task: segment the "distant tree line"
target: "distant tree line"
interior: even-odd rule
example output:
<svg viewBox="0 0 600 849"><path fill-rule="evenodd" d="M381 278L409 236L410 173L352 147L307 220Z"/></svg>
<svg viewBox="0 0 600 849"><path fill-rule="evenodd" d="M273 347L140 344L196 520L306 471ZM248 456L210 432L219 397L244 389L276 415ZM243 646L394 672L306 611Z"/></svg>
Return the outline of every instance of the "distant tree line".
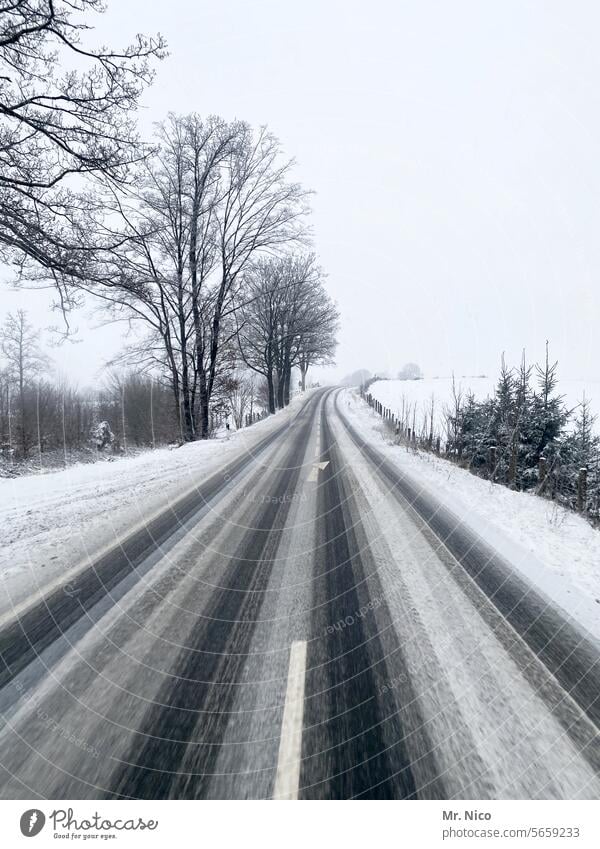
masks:
<svg viewBox="0 0 600 849"><path fill-rule="evenodd" d="M0 339L0 473L9 473L20 465L42 468L67 464L74 460L91 459L99 449L109 448L118 454L130 447L149 447L178 441L178 420L174 413L170 391L153 377L133 373L108 373L101 389L78 390L63 379L52 379L49 359L42 353L38 332L28 321L24 311L18 311L5 320ZM98 428L104 423L107 437L101 444L97 438Z"/></svg>
<svg viewBox="0 0 600 849"><path fill-rule="evenodd" d="M544 363L533 366L527 364L524 356L518 368L509 368L503 359L499 378L492 396L478 401L472 392L464 392L453 383L453 401L444 411L445 428L441 431L436 425L435 400L432 396L430 408L418 414L415 406L405 405L401 411L387 410L369 394L367 385L362 392L379 411L400 440L408 445L438 453L478 475L516 490L535 492L585 513L595 521L600 520L600 442L589 400L584 397L576 409L569 409L559 392L557 362L551 363L547 351Z"/></svg>
<svg viewBox="0 0 600 849"><path fill-rule="evenodd" d="M96 459L100 452L109 456L137 449L184 443L185 439L180 411L173 403L172 387L164 375L123 368L106 370L99 388L77 388L63 378L54 378L51 360L44 354L39 330L31 325L24 310L8 315L0 330L0 474L19 474L30 470L54 468L76 462ZM251 425L268 414L271 398L267 381L237 358L238 365L219 380L212 395L208 426L210 436L219 429L238 429Z"/></svg>
<svg viewBox="0 0 600 849"><path fill-rule="evenodd" d="M128 450L182 442L181 421L173 404L171 387L154 375L141 374L133 370L107 371L100 389L78 389L62 378L53 379L50 359L43 353L39 331L30 324L23 310L8 315L0 333L0 474L65 465L74 461L94 459L98 451L119 454ZM235 428L244 427L262 417L266 402L264 389L249 370L238 370L230 375L214 398L209 422L210 432L230 421Z"/></svg>

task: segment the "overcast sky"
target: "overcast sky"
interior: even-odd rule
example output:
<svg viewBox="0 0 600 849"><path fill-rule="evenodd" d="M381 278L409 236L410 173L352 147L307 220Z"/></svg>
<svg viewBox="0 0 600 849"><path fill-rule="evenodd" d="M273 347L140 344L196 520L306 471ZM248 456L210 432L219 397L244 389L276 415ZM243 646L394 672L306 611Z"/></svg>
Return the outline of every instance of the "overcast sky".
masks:
<svg viewBox="0 0 600 849"><path fill-rule="evenodd" d="M428 375L495 373L503 349L516 362L524 346L532 359L540 357L547 337L566 377L600 378L594 335L600 319L600 73L600 5L596 2L465 2L314 0L172 0L161 4L140 0L110 0L106 14L97 18L101 39L119 47L138 31L160 31L168 40L171 56L159 65L155 83L145 96L141 120L145 133L169 111L211 113L269 126L297 162L298 179L316 192L313 202L316 247L343 317L337 367L340 376L358 367L395 371L407 360L416 360ZM60 368L87 382L119 341L116 329L89 331L84 315L78 319L83 342L54 353ZM34 296L19 296L39 323L54 323ZM8 296L2 309L16 305L17 296Z"/></svg>

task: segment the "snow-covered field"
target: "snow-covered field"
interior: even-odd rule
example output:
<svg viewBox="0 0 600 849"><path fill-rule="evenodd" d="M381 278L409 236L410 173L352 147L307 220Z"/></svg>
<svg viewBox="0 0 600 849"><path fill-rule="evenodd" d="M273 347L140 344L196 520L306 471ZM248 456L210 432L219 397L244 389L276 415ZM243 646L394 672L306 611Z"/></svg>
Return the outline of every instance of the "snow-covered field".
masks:
<svg viewBox="0 0 600 849"><path fill-rule="evenodd" d="M287 409L252 426L218 439L187 444L171 450L166 448L129 458L73 466L61 471L0 480L0 618L70 572L92 561L102 550L170 504L235 457L252 450L254 445L282 423L282 418L294 415L305 396L295 397Z"/></svg>
<svg viewBox="0 0 600 849"><path fill-rule="evenodd" d="M432 399L434 399L434 430L443 434L445 425L444 410L453 404L453 377L437 377L418 380L382 380L374 382L368 390L377 400L397 414L401 415L404 401L404 409L410 408L410 420L416 404L416 426L418 431L423 423L425 413L429 417ZM592 381L561 379L559 375L558 393L564 396L564 402L569 409L576 408L581 402L584 395L591 403L592 411L598 414L596 428L600 431L600 380ZM456 390L462 392L463 398L468 392L472 392L477 400L482 400L493 393L497 381L496 377L465 377L455 376Z"/></svg>
<svg viewBox="0 0 600 849"><path fill-rule="evenodd" d="M378 449L408 475L433 494L463 522L500 553L516 569L600 640L600 533L584 519L552 502L528 493L515 492L477 477L447 461L425 452L407 451L406 447L394 444L390 433L376 414L352 390L345 390L340 401L341 409L365 439L371 439Z"/></svg>

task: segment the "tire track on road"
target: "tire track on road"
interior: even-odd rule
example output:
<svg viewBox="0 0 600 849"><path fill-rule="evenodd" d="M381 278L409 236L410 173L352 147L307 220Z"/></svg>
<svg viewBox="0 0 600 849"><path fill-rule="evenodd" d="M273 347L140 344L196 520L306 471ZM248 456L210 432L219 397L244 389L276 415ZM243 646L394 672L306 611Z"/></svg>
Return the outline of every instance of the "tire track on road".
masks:
<svg viewBox="0 0 600 849"><path fill-rule="evenodd" d="M323 470L319 485L318 518L315 571L313 639L309 645L301 784L301 798L444 798L444 789L433 757L431 744L403 660L402 649L397 640L377 572L367 549L360 550L348 509L348 493L345 488L344 462L334 442L324 406L322 425L322 459L329 464ZM399 702L386 685L391 677L398 676L401 670L405 682ZM386 657L394 654L394 671L389 671ZM380 636L380 629L386 630L386 646Z"/></svg>
<svg viewBox="0 0 600 849"><path fill-rule="evenodd" d="M238 546L234 557L225 568L220 587L213 592L203 616L192 633L189 644L180 654L176 664L177 679L166 683L159 692L156 706L150 709L132 740L129 753L111 779L112 795L140 798L201 798L206 795L219 747L225 736L236 685L241 678L291 503L284 495L296 491L301 471L297 458L303 458L311 428L314 409L312 404L298 419L298 433L287 453L284 468L273 473L264 482L273 497L258 509L254 525L244 535ZM185 759L185 772L178 772Z"/></svg>

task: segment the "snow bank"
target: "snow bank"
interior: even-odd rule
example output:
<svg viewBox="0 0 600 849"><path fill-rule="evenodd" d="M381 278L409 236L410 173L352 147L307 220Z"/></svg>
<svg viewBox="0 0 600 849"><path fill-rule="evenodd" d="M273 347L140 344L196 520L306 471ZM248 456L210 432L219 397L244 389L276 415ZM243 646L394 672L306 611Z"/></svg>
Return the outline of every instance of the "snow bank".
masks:
<svg viewBox="0 0 600 849"><path fill-rule="evenodd" d="M222 438L186 444L178 448L150 451L138 456L91 464L74 465L62 471L0 480L0 533L3 543L0 553L0 617L73 569L92 561L103 548L115 542L134 527L181 496L236 457L253 450L255 444L281 425L283 417L293 416L310 393L294 398L287 409L248 428L228 434Z"/></svg>
<svg viewBox="0 0 600 849"><path fill-rule="evenodd" d="M416 453L393 443L391 435L378 416L353 392L345 390L340 399L341 409L362 436L373 443L377 449L423 487L429 490L463 522L503 556L517 570L574 618L600 641L600 533L584 519L552 502L529 493L519 493L477 477L447 461L425 452Z"/></svg>

